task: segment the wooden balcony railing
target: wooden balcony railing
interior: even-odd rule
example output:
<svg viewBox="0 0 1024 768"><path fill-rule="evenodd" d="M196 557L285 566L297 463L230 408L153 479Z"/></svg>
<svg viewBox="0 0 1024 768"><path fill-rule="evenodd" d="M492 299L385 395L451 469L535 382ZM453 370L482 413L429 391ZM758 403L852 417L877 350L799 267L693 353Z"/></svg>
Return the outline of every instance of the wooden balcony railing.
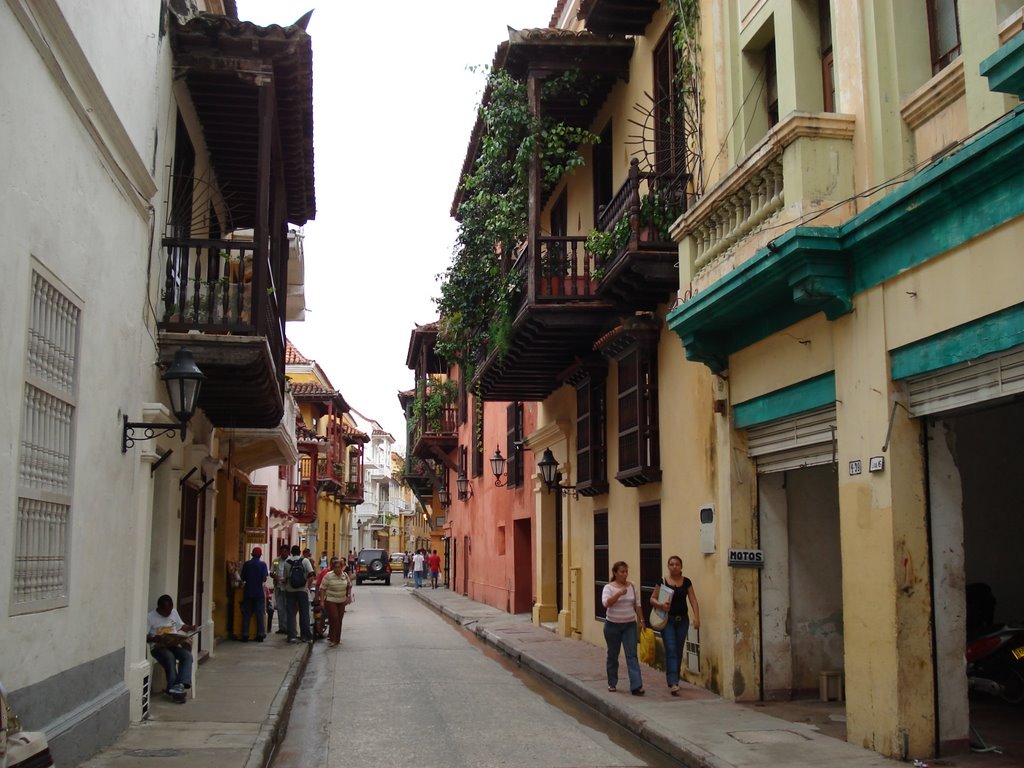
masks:
<svg viewBox="0 0 1024 768"><path fill-rule="evenodd" d="M582 236L539 236L537 240L537 258L531 258L527 248L523 247L518 253L511 266L513 282L518 288L513 299L513 306L521 310L525 306L534 304L597 301L596 291L597 281L594 277L594 272L598 265L594 256L585 249L586 238Z"/></svg>
<svg viewBox="0 0 1024 768"><path fill-rule="evenodd" d="M165 275L161 298L159 327L165 331L183 333L195 330L202 332L265 337L275 360L284 360L284 314L279 302L284 300L283 292L279 298L271 263L257 259L257 248L254 243L230 240L164 238L166 252Z"/></svg>

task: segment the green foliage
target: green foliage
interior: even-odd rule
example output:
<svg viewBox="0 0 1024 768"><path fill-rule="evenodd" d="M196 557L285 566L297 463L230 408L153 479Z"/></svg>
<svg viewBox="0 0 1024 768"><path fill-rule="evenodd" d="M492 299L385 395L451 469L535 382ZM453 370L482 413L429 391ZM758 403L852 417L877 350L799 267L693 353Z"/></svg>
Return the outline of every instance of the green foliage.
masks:
<svg viewBox="0 0 1024 768"><path fill-rule="evenodd" d="M425 417L427 429L435 432L440 430L443 425L443 418L446 410L455 404L458 396L458 388L456 382L449 380L433 380L426 386L421 382L417 389L417 395L412 407L413 417L416 423L420 423Z"/></svg>
<svg viewBox="0 0 1024 768"><path fill-rule="evenodd" d="M521 293L520 274L502 271L502 253L508 254L527 237L529 168L535 151L541 161L541 185L549 189L565 175L584 163L579 145L597 140L590 132L544 117L536 119L529 114L526 84L516 80L503 69L490 72L485 99L479 110L484 128L473 167L462 181L463 197L457 213L459 229L451 263L441 277L441 295L435 299L441 317L435 351L449 362L460 364L467 376L472 376L474 363L496 348L501 354L508 346L508 336ZM572 71L542 84L543 99L576 93L578 73Z"/></svg>

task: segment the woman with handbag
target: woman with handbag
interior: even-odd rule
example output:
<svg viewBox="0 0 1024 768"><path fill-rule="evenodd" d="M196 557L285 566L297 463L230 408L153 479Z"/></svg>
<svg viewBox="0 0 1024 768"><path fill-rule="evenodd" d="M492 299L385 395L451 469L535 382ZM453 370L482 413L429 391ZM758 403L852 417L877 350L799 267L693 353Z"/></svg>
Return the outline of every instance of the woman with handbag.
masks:
<svg viewBox="0 0 1024 768"><path fill-rule="evenodd" d="M621 560L613 565L611 581L603 587L602 602L606 609L604 632L607 648L606 666L609 692L615 692L618 680L618 661L620 648L624 651L631 693L636 696L645 695L637 653L638 627L643 628L644 620L640 602L639 592L633 584L628 581L628 565Z"/></svg>
<svg viewBox="0 0 1024 768"><path fill-rule="evenodd" d="M319 594L328 616L328 634L330 647L337 647L340 643L340 637L345 610L347 605L351 604L354 598L354 592L352 580L349 574L349 567L346 561L339 559L333 564L334 568L325 574L322 581Z"/></svg>
<svg viewBox="0 0 1024 768"><path fill-rule="evenodd" d="M670 597L662 602L658 600L660 590L655 590L650 601L653 608L663 611L667 614L667 623L661 630L666 656L666 674L667 682L671 695L677 696L680 689L680 672L683 649L690 623L687 608L687 599L693 612L693 627L699 629L700 625L699 605L690 579L682 575L682 559L674 554L668 560L668 577L663 577L660 583L672 591Z"/></svg>

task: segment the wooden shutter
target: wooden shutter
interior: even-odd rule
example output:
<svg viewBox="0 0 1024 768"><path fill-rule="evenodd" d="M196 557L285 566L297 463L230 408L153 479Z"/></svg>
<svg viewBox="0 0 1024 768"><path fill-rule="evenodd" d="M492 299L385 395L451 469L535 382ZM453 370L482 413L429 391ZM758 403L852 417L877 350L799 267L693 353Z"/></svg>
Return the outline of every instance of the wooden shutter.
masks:
<svg viewBox="0 0 1024 768"><path fill-rule="evenodd" d="M605 400L604 391L605 385L604 368L591 373L575 384L577 405L576 424L576 466L577 470L576 487L580 495L593 496L607 491L607 457L605 427Z"/></svg>

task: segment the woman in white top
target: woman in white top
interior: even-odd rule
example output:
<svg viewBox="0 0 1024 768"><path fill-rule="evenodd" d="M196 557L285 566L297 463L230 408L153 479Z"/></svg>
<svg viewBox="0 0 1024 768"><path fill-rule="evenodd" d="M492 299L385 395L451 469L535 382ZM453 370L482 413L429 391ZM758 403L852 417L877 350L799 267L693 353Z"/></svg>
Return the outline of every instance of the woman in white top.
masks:
<svg viewBox="0 0 1024 768"><path fill-rule="evenodd" d="M623 560L613 564L612 579L603 589L602 602L606 609L606 619L604 627L604 634L607 646L607 657L606 664L609 692L615 692L617 688L620 646L624 651L631 692L635 696L645 695L637 653L638 637L638 627L643 628L644 622L639 593L635 586L627 580L629 567Z"/></svg>
<svg viewBox="0 0 1024 768"><path fill-rule="evenodd" d="M346 606L354 600L352 580L348 573L349 569L347 562L340 559L333 563L334 567L323 578L320 588L320 598L327 611L329 628L329 643L332 648L339 645L342 626Z"/></svg>

